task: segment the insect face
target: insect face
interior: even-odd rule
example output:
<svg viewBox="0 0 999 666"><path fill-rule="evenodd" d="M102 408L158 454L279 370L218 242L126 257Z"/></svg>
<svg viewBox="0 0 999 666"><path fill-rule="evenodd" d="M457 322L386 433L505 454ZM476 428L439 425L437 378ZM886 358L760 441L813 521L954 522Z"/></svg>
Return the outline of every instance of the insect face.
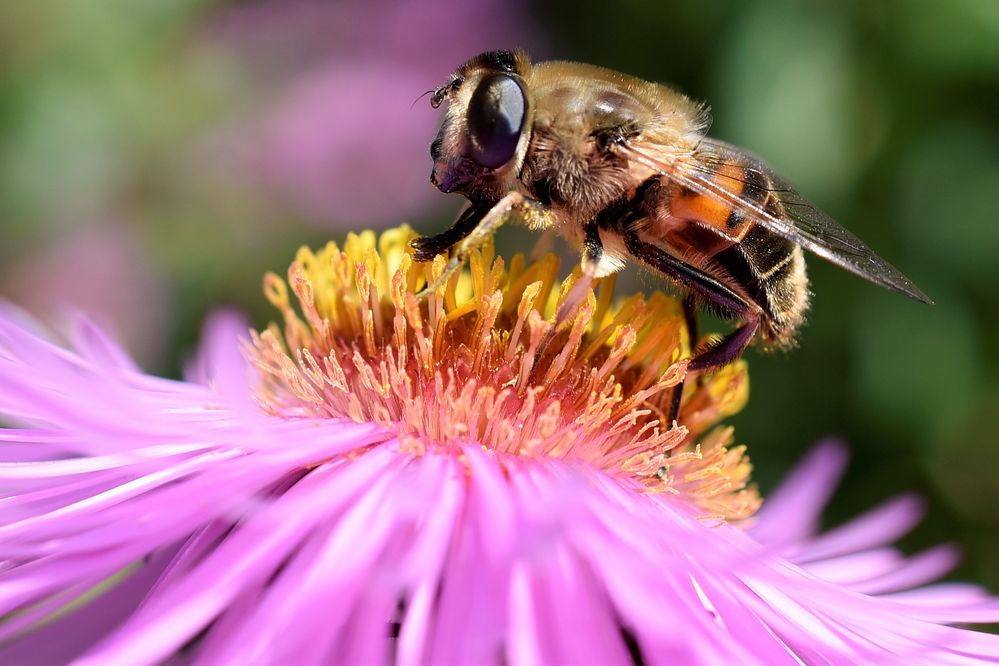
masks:
<svg viewBox="0 0 999 666"><path fill-rule="evenodd" d="M453 74L448 84L435 92L434 101L449 104L437 136L431 145L431 156L434 162L430 181L444 192L459 192L471 198L493 197L510 187L522 162L529 138L529 105L526 85L518 70L527 64L519 55L509 52L495 52L481 56L466 63Z"/></svg>

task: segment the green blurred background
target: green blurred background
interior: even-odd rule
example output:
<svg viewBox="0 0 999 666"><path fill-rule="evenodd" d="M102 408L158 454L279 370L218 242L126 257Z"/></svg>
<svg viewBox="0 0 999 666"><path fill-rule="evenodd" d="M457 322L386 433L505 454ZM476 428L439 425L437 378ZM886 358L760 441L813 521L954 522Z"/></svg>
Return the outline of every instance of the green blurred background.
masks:
<svg viewBox="0 0 999 666"><path fill-rule="evenodd" d="M286 267L297 245L341 238L350 229L410 223L428 231L445 227L460 203L430 187L428 148L438 117L425 103L409 104L465 58L487 48L525 46L538 56L584 60L675 85L713 106L713 136L750 148L917 282L938 303L930 308L897 296L814 259L809 262L815 301L798 350L783 355L750 353L752 402L735 421L740 440L749 443L761 487L768 490L814 441L832 433L849 441L854 460L828 517L832 524L898 492L915 490L929 499L929 518L905 544L913 550L947 539L960 542L967 558L955 577L979 580L999 592L999 227L999 4L996 0L698 1L626 0L618 3L382 2L146 0L52 1L0 4L0 294L52 321L68 304L91 312L113 329L152 372L178 374L207 311L232 304L261 324L272 316L260 295L261 274ZM499 241L504 248L529 248L534 237L505 229Z"/></svg>

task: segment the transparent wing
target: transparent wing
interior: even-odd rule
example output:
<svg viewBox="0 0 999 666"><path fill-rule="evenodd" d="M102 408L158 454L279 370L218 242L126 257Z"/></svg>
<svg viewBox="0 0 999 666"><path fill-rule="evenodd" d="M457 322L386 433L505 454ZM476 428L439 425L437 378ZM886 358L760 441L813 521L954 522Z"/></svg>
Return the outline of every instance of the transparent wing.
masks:
<svg viewBox="0 0 999 666"><path fill-rule="evenodd" d="M911 280L878 255L862 241L804 198L753 154L720 141L703 138L692 152L681 154L659 150L654 146L639 143L625 145L623 149L629 157L657 171L667 178L693 191L730 206L747 218L792 241L819 256L878 285L925 303L933 303ZM783 215L766 211L763 203L739 195L718 184L719 167L732 164L747 172L755 171L753 180L765 182L781 204Z"/></svg>

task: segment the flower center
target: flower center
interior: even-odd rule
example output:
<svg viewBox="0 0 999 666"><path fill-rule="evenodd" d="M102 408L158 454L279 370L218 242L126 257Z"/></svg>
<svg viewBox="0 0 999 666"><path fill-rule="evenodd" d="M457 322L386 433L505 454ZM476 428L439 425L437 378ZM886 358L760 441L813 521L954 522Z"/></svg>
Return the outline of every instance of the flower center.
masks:
<svg viewBox="0 0 999 666"><path fill-rule="evenodd" d="M255 336L248 355L264 376L258 399L267 411L279 416L342 417L381 424L397 433L405 449L418 455L432 449L457 451L472 442L499 455L578 460L627 478L648 492L677 492L694 501L706 515L733 520L751 515L759 505L758 493L747 484L751 468L742 447L729 448L731 428L710 428L742 407L749 392L745 365L739 362L709 376L688 379L677 425L666 423L671 398L684 379L690 346L679 303L661 294L613 299L613 278L600 279L568 320L556 327L556 313L579 273L559 281L559 260L553 253L531 263L518 254L508 264L488 247L471 255L468 267L426 298L416 296L443 271L443 256L428 264L414 264L407 248L413 232L403 226L376 237L372 232L349 236L342 249L332 242L317 252L300 248L285 281L271 273L265 277L265 295L283 314L283 326L273 324ZM288 284L298 301L298 311L290 302Z"/></svg>

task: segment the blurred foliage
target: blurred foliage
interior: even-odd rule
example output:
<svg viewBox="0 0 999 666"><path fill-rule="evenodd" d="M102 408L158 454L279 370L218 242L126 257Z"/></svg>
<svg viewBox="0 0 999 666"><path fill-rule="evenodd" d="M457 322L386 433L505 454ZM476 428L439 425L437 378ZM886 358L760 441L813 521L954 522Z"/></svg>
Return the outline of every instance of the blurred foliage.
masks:
<svg viewBox="0 0 999 666"><path fill-rule="evenodd" d="M905 300L816 260L809 262L815 301L799 348L783 355L749 351L753 385L751 404L735 423L752 452L764 491L817 439L831 433L849 440L855 459L831 518L833 522L900 491L914 490L929 497L930 519L909 541L913 549L948 538L960 541L968 556L961 575L999 588L999 299L999 229L994 198L999 187L999 7L995 0L704 1L587 3L558 0L521 7L499 2L463 3L453 23L441 1L407 39L376 40L381 21L397 30L415 20L395 2L230 2L198 0L51 1L0 5L0 292L27 306L31 303L42 275L72 268L60 284L93 281L93 290L133 292L102 301L117 322L127 314L146 322L123 334L154 370L176 372L207 310L233 303L261 322L270 315L259 292L261 274L287 265L296 246L341 237L354 223L297 203L293 189L275 193L246 154L261 146L267 158L270 119L300 80L329 65L365 73L374 61L396 63L411 75L395 81L401 96L376 100L389 114L345 130L373 142L385 133L385 117L408 119L420 146L429 144L436 117L422 104L410 111L408 101L446 77L450 66L426 58L433 48L480 50L505 44L530 46L536 55L588 61L675 85L713 107L713 135L757 152L812 199L915 280L938 303L931 308ZM107 278L66 257L91 228L128 240L134 256ZM407 135L396 140L402 173L360 165L361 177L382 185L388 203L401 177L425 180L431 163L423 147L416 156ZM409 222L430 230L444 227L457 202L429 190L413 207ZM468 7L475 5L509 17L503 30ZM504 230L500 244L522 248L534 237ZM382 227L398 224L397 213L386 207ZM162 285L141 298L134 293L152 280ZM345 88L342 105L366 101Z"/></svg>

